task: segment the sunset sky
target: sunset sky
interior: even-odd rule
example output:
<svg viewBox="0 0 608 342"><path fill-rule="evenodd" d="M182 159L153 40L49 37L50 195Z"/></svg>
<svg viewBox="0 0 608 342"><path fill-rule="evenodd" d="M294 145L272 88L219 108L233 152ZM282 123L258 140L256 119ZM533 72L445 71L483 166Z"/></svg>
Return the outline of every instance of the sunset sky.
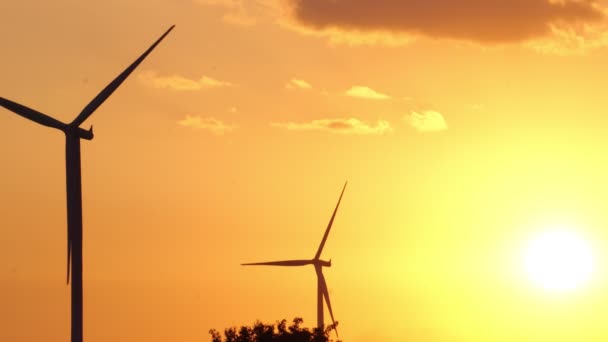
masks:
<svg viewBox="0 0 608 342"><path fill-rule="evenodd" d="M608 95L608 1L584 0L168 0L47 1L21 0L0 3L0 95L68 123L108 83L174 23L177 27L82 127L95 126L95 139L82 142L84 233L84 334L86 342L210 342L209 329L303 317L308 327L316 323L316 280L313 268L244 268L242 262L313 258L345 180L349 183L322 256L334 264L324 270L341 336L345 342L391 341L460 342L596 342L608 340L608 210ZM66 213L64 136L59 131L42 127L0 107L0 342L69 341L70 288L66 284ZM588 282L572 292L554 293L535 286L526 274L521 250L534 235L556 225L568 227L589 242L596 266Z"/></svg>

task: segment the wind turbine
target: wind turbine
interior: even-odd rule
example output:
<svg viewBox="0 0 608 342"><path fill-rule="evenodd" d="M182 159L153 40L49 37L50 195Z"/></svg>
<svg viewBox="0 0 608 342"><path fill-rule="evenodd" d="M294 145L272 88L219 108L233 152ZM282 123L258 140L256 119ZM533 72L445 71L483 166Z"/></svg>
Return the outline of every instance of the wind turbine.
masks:
<svg viewBox="0 0 608 342"><path fill-rule="evenodd" d="M63 132L66 137L66 171L67 217L67 283L70 283L70 264L72 269L71 304L71 342L83 342L83 294L82 271L82 204L81 179L80 139L93 140L93 129L85 130L79 126L107 99L169 33L175 26L174 24L136 60L101 91L81 112L71 123L67 124L30 108L0 97L0 106L44 126L55 128Z"/></svg>
<svg viewBox="0 0 608 342"><path fill-rule="evenodd" d="M334 326L335 322L329 295L325 278L322 272L322 267L331 267L331 259L328 261L321 260L320 257L327 239L338 209L347 184L346 182L343 188L338 201L317 251L313 259L307 260L292 260L254 263L246 263L240 265L247 266L283 266L290 267L310 265L314 266L317 277L317 326L322 332L324 329L324 315L323 300L325 299ZM336 328L336 335L338 334Z"/></svg>

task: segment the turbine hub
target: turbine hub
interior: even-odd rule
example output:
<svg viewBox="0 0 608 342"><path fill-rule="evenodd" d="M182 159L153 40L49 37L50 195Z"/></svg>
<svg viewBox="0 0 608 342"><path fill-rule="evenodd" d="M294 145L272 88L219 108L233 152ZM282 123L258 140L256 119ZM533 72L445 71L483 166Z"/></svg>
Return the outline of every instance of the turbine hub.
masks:
<svg viewBox="0 0 608 342"><path fill-rule="evenodd" d="M64 131L66 135L76 135L80 138L86 140L92 140L94 136L92 127L88 130L86 130L80 127L75 127L68 125L67 125Z"/></svg>

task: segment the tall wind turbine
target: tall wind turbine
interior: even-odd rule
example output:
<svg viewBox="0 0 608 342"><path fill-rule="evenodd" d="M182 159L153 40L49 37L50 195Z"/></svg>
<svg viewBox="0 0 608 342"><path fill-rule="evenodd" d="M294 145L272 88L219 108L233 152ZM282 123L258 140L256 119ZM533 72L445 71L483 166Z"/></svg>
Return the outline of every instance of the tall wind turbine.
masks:
<svg viewBox="0 0 608 342"><path fill-rule="evenodd" d="M85 130L79 126L108 98L166 36L174 28L174 24L136 60L98 94L80 113L71 123L67 124L27 107L0 97L0 105L17 114L42 125L60 130L66 135L66 175L67 209L67 282L70 283L70 264L72 273L71 296L71 342L83 342L83 294L82 271L82 204L81 179L80 139L93 140L93 129Z"/></svg>
<svg viewBox="0 0 608 342"><path fill-rule="evenodd" d="M324 330L324 315L323 300L325 299L334 326L335 322L326 282L325 278L322 272L322 267L331 267L331 259L328 261L321 260L320 257L327 239L338 209L347 184L346 182L343 188L324 235L313 259L307 260L294 260L267 262L251 263L241 264L244 266L285 266L290 267L310 265L314 266L317 276L317 325L319 329Z"/></svg>

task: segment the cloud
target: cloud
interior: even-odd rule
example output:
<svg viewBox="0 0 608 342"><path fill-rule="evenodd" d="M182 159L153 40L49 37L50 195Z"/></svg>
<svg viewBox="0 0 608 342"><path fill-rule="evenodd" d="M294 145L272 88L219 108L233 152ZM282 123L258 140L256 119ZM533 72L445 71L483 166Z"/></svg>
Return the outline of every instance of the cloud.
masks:
<svg viewBox="0 0 608 342"><path fill-rule="evenodd" d="M285 88L290 89L311 89L312 87L309 83L303 80L294 78L290 80L290 81L286 83Z"/></svg>
<svg viewBox="0 0 608 342"><path fill-rule="evenodd" d="M303 35L316 37L327 38L330 44L334 46L339 45L357 46L364 45L402 46L417 40L417 36L391 32L374 30L375 31L355 30L356 29L347 30L336 27L329 27L322 29L317 29L303 25L293 20L289 19L289 15L284 15L281 19L277 20L278 24L284 28L297 32Z"/></svg>
<svg viewBox="0 0 608 342"><path fill-rule="evenodd" d="M530 41L525 44L526 46L543 53L563 55L583 55L589 52L603 47L608 46L608 21L602 21L604 22L592 24L582 23L575 25L570 25L562 23L558 23L550 25L550 29L552 33L551 37L542 38Z"/></svg>
<svg viewBox="0 0 608 342"><path fill-rule="evenodd" d="M391 97L385 94L377 92L369 87L361 86L354 86L345 92L347 96L377 100L381 100L390 99Z"/></svg>
<svg viewBox="0 0 608 342"><path fill-rule="evenodd" d="M145 71L140 74L139 78L141 82L150 87L162 89L166 88L177 91L196 91L209 88L228 87L233 85L231 82L220 81L207 76L203 76L198 80L189 79L178 75L166 76L158 76L155 71Z"/></svg>
<svg viewBox="0 0 608 342"><path fill-rule="evenodd" d="M225 13L222 18L225 22L239 26L249 27L255 25L257 21L256 17L252 15L245 5L245 0L195 0L200 4L219 7L224 9Z"/></svg>
<svg viewBox="0 0 608 342"><path fill-rule="evenodd" d="M282 10L280 3L283 0L195 0L197 3L208 6L218 7L224 10L223 21L227 23L239 26L248 27L256 25L260 18L264 16L277 16Z"/></svg>
<svg viewBox="0 0 608 342"><path fill-rule="evenodd" d="M233 85L232 83L224 81L220 81L206 76L202 76L199 80L198 82L203 88L222 87L229 87Z"/></svg>
<svg viewBox="0 0 608 342"><path fill-rule="evenodd" d="M434 111L430 110L419 113L414 111L409 115L405 117L405 121L414 128L419 131L424 132L436 132L443 131L448 129L447 123L441 113Z"/></svg>
<svg viewBox="0 0 608 342"><path fill-rule="evenodd" d="M195 129L207 130L217 135L223 135L227 132L233 131L237 127L233 125L228 125L224 123L220 120L212 117L208 117L204 118L200 116L193 116L187 115L185 119L178 121L178 125Z"/></svg>
<svg viewBox="0 0 608 342"><path fill-rule="evenodd" d="M344 41L352 43L370 43L387 41L395 45L408 42L420 36L494 44L527 42L535 39L548 38L559 39L560 32L555 32L555 28L576 30L579 35L585 34L584 29L575 27L594 25L606 21L607 15L599 0L419 0L286 0L288 12L293 24L304 33L328 35L335 41L339 41L341 33ZM357 42L357 35L362 40Z"/></svg>
<svg viewBox="0 0 608 342"><path fill-rule="evenodd" d="M322 119L316 120L306 123L296 123L292 122L280 123L271 123L271 126L284 128L293 131L324 131L338 134L371 135L380 135L393 131L388 121L380 120L374 125L370 125L355 118L349 118L347 119Z"/></svg>

